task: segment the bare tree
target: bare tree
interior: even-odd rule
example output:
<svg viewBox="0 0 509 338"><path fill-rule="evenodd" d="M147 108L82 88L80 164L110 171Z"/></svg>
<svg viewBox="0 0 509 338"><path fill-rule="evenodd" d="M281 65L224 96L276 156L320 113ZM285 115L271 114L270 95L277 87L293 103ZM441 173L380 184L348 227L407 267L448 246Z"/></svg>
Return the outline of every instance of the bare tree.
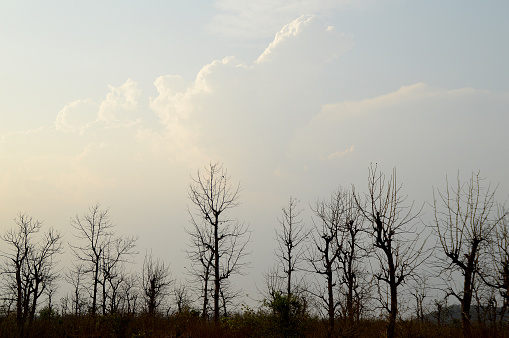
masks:
<svg viewBox="0 0 509 338"><path fill-rule="evenodd" d="M76 246L69 244L76 258L87 265L86 273L91 273L92 277L92 297L91 312L94 316L97 310L98 292L98 288L100 284L101 260L102 256L108 245L112 234L111 231L113 225L109 219L107 210L101 210L99 204L89 207L89 212L80 216L76 215L71 221L72 227L78 232L74 235L87 243L81 246Z"/></svg>
<svg viewBox="0 0 509 338"><path fill-rule="evenodd" d="M44 224L21 212L15 220L16 226L5 233L1 238L7 245L6 251L2 251L2 255L5 259L1 272L6 275L6 289L11 290L13 299L16 304L16 321L20 336L26 335L25 324L28 319L28 328L34 318L39 298L58 276L55 270L55 257L62 251L61 234L51 228L40 237L35 238Z"/></svg>
<svg viewBox="0 0 509 338"><path fill-rule="evenodd" d="M288 299L293 293L292 276L299 268L299 264L304 258L304 246L301 245L306 239L310 232L305 228L300 215L302 210L298 208L298 199L290 197L288 204L282 208L282 217L278 220L280 225L276 231L276 239L278 243L278 248L276 251L276 256L282 268L284 276L277 276L286 280L286 292Z"/></svg>
<svg viewBox="0 0 509 338"><path fill-rule="evenodd" d="M343 243L340 250L339 267L338 271L339 275L339 282L345 301L342 305L343 316L347 319L348 324L350 325L359 320L364 303L369 294L371 287L367 278L367 274L363 265L364 261L368 256L370 250L365 245L363 236L366 230L362 213L355 201L354 195L347 191L342 191L342 199L343 211L340 224L340 243Z"/></svg>
<svg viewBox="0 0 509 338"><path fill-rule="evenodd" d="M336 310L340 304L339 300L334 298L334 288L337 284L336 276L343 247L341 240L341 232L344 213L345 208L344 201L346 197L343 190L339 189L332 193L330 200L318 200L313 210L318 219L318 224L314 222L315 230L313 233L313 244L308 259L312 267L314 272L324 277L326 281L326 288L318 287L315 294L322 302L326 308L328 319L328 337L332 337L334 330L334 322Z"/></svg>
<svg viewBox="0 0 509 338"><path fill-rule="evenodd" d="M420 274L414 278L415 282L410 292L415 301L415 315L418 322L421 325L424 321L426 313L427 313L425 303L425 299L427 298L429 290L428 280L428 276L424 274Z"/></svg>
<svg viewBox="0 0 509 338"><path fill-rule="evenodd" d="M83 314L84 310L87 306L87 302L83 294L85 273L85 269L84 265L80 263L76 265L73 264L73 268L68 270L65 274L65 278L68 283L70 283L73 289L71 296L70 295L71 309L72 313L76 316Z"/></svg>
<svg viewBox="0 0 509 338"><path fill-rule="evenodd" d="M443 274L448 273L449 278L448 282L453 279L452 274L457 273L461 274L464 283L460 291L449 284L448 294L455 296L461 304L462 329L465 337L472 337L470 318L470 312L476 277L484 278L486 273L478 263L482 256L486 254L494 229L503 221L504 215L497 214L497 204L495 200L496 188L492 189L490 184L485 187L479 173L473 173L467 183L461 183L458 175L456 187L452 187L446 178L447 187L444 192L434 189L434 217L433 226L438 236L441 248L445 255L442 260Z"/></svg>
<svg viewBox="0 0 509 338"><path fill-rule="evenodd" d="M202 308L201 315L204 319L208 318L209 306L209 298L211 285L210 285L213 274L212 265L214 258L214 252L210 248L213 244L213 229L205 224L199 224L194 221L192 230L185 230L191 237L191 243L189 244L189 248L186 252L188 257L192 263L190 268L186 271L193 277L192 281L198 283L199 296L202 300Z"/></svg>
<svg viewBox="0 0 509 338"><path fill-rule="evenodd" d="M121 312L126 314L131 315L136 313L137 309L139 294L139 277L135 274L129 274L123 279L123 283L120 285L119 292L119 307L121 310Z"/></svg>
<svg viewBox="0 0 509 338"><path fill-rule="evenodd" d="M75 237L85 243L78 245L69 244L74 255L78 260L83 263L84 273L91 275L92 290L91 295L92 300L91 309L91 314L95 315L98 308L98 302L101 300L103 314L105 313L106 307L108 283L115 277L113 273L120 263L126 262L126 258L135 254L134 249L137 238L133 237L115 237L112 231L113 225L108 214L108 210L102 210L99 204L90 207L88 212L81 215L77 215L71 219L71 226L76 230ZM102 286L102 290L98 289Z"/></svg>
<svg viewBox="0 0 509 338"><path fill-rule="evenodd" d="M146 311L150 315L154 315L164 300L170 294L170 287L174 281L171 278L171 273L168 266L158 259L154 260L151 253L147 253L144 258L142 277L142 285L143 297Z"/></svg>
<svg viewBox="0 0 509 338"><path fill-rule="evenodd" d="M118 307L118 289L127 277L127 273L125 271L125 263L130 263L129 258L136 253L134 250L136 243L136 238L132 237L119 237L115 238L111 238L104 250L101 259L101 271L102 277L100 282L102 289L102 306L103 316L106 312L108 298L110 302L109 306L110 310L110 314L116 312Z"/></svg>
<svg viewBox="0 0 509 338"><path fill-rule="evenodd" d="M190 309L191 305L191 300L189 294L189 288L188 288L186 283L180 280L179 282L174 285L173 291L173 295L175 303L177 307L177 313L181 313Z"/></svg>
<svg viewBox="0 0 509 338"><path fill-rule="evenodd" d="M406 197L401 194L401 185L397 185L395 168L390 178L386 179L384 174L377 171L377 167L372 165L368 172L368 191L365 195L365 204L358 195L354 194L357 205L371 225L368 231L373 241L374 253L379 264L378 269L374 274L378 282L384 284L378 284L380 291L388 287L388 298L383 297L383 293L379 293L382 306L389 314L389 319L387 329L387 337L393 338L395 334L395 325L398 312L398 288L411 277L415 274L415 270L427 257L423 253L425 241L419 242L419 234L414 231L411 224L416 221L420 212L413 213L413 203L409 206L405 205Z"/></svg>
<svg viewBox="0 0 509 338"><path fill-rule="evenodd" d="M242 273L242 269L246 264L243 260L247 253L246 246L249 240L249 233L247 227L242 223L228 217L227 212L239 205L239 197L240 185L232 186L230 182L230 177L225 169L219 164L210 164L205 169L205 174L198 170L196 178L192 179L189 190L189 197L196 208L196 213L191 215L191 222L194 228L189 232L194 233L193 242L198 238L200 247L196 249L204 254L197 255L206 258L212 256L210 266L214 279L214 321L219 321L220 311L221 283L236 273Z"/></svg>
<svg viewBox="0 0 509 338"><path fill-rule="evenodd" d="M502 299L502 306L500 307L499 318L499 326L502 322L509 306L509 222L508 211L504 208L500 208L499 215L501 218L501 222L495 229L495 241L491 248L491 254L488 258L493 267L490 275L488 284L498 290L499 293Z"/></svg>

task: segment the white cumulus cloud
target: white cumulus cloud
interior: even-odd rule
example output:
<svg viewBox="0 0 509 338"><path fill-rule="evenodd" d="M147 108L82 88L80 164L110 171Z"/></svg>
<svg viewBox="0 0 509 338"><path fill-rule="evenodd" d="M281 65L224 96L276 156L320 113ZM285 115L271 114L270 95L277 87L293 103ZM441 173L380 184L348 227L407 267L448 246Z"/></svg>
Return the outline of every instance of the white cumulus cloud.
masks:
<svg viewBox="0 0 509 338"><path fill-rule="evenodd" d="M350 48L352 40L327 27L326 23L314 16L303 16L284 26L274 40L253 64L246 64L233 57L216 60L202 67L193 82L188 82L180 77L172 75L161 76L154 82L159 95L150 100L150 107L159 117L161 122L166 128L166 134L151 135L154 142L165 147L177 158L191 161L198 165L206 160L221 158L243 159L256 162L269 161L273 165L283 157L295 129L320 109L318 82L320 71L336 56ZM143 137L150 138L150 132L146 131Z"/></svg>
<svg viewBox="0 0 509 338"><path fill-rule="evenodd" d="M210 31L216 34L224 35L237 38L265 38L273 36L274 32L287 23L303 15L326 15L332 11L355 7L360 8L374 2L370 0L263 0L219 0L215 2L215 7L220 11L208 25Z"/></svg>
<svg viewBox="0 0 509 338"><path fill-rule="evenodd" d="M98 120L110 123L114 123L127 120L133 120L136 115L136 109L138 106L138 99L140 95L140 92L135 81L129 79L119 87L109 86L110 91L106 96L106 97L101 103L98 113Z"/></svg>
<svg viewBox="0 0 509 338"><path fill-rule="evenodd" d="M85 99L83 100L77 100L65 105L63 109L58 112L55 122L55 126L58 131L65 132L82 132L85 127L96 120L97 118L98 105L90 99Z"/></svg>

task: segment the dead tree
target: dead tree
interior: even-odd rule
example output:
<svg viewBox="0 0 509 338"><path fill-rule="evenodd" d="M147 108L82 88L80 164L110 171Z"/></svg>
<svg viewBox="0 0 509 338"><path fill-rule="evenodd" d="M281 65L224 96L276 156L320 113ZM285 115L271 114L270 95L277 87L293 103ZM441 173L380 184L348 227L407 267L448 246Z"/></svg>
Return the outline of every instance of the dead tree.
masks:
<svg viewBox="0 0 509 338"><path fill-rule="evenodd" d="M82 215L76 215L71 221L71 225L76 231L75 236L86 243L80 246L69 245L74 255L77 259L85 264L86 268L85 272L91 274L92 286L92 296L91 313L94 317L97 311L98 293L98 289L101 281L100 277L101 269L101 258L108 245L112 235L111 230L113 226L108 216L108 210L101 210L99 204L89 207L89 212Z"/></svg>
<svg viewBox="0 0 509 338"><path fill-rule="evenodd" d="M83 265L85 275L90 275L92 287L91 295L92 301L90 312L94 316L97 314L98 304L102 304L102 310L104 315L106 308L106 300L107 296L106 291L108 281L113 277L112 272L120 263L125 262L127 257L135 254L134 249L137 238L131 237L115 237L112 231L113 226L108 214L108 210L102 210L99 204L90 207L88 212L81 215L77 215L71 219L71 225L75 231L75 237L84 243L76 245L69 244L74 255ZM100 286L102 290L98 290Z"/></svg>
<svg viewBox="0 0 509 338"><path fill-rule="evenodd" d="M492 287L498 291L502 299L502 305L499 312L499 325L501 325L505 317L509 304L509 220L508 211L504 208L500 208L499 214L502 219L499 225L495 229L495 240L491 248L491 255L489 256L489 260L493 266L488 283Z"/></svg>
<svg viewBox="0 0 509 338"><path fill-rule="evenodd" d="M239 205L239 197L240 185L232 186L227 171L219 163L209 165L205 169L205 173L198 171L189 188L189 197L196 210L195 214L190 213L192 229L188 232L192 233L193 243L198 240L199 244L197 257L211 257L210 267L214 280L214 290L213 294L214 304L214 321L218 322L220 314L220 297L221 283L234 274L242 273L242 268L247 265L243 260L247 254L246 247L249 240L249 233L246 226L234 219L228 217L227 212ZM206 237L201 238L202 234Z"/></svg>
<svg viewBox="0 0 509 338"><path fill-rule="evenodd" d="M186 283L180 280L179 282L174 285L172 293L173 295L174 301L177 307L177 313L182 313L191 309L191 300L189 296L189 288L188 288Z"/></svg>
<svg viewBox="0 0 509 338"><path fill-rule="evenodd" d="M72 313L76 316L82 315L87 305L86 297L83 296L84 283L85 273L85 269L84 265L80 262L77 266L73 264L73 268L68 270L65 274L65 279L72 287L72 293L70 297L71 307Z"/></svg>
<svg viewBox="0 0 509 338"><path fill-rule="evenodd" d="M193 228L185 231L191 236L191 241L189 244L189 249L186 251L188 258L191 262L191 268L186 270L193 279L192 282L198 284L199 296L202 300L202 309L201 314L202 318L207 319L209 310L209 297L211 285L210 285L213 274L212 271L212 264L214 259L214 255L213 251L209 249L213 243L213 229L205 224L192 223Z"/></svg>
<svg viewBox="0 0 509 338"><path fill-rule="evenodd" d="M368 173L368 191L365 195L365 200L361 202L361 197L354 193L357 205L370 225L368 232L373 241L374 254L378 263L378 270L374 274L380 290L386 286L388 290L387 299L380 293L380 301L382 306L388 313L389 317L387 329L387 337L393 338L395 334L395 325L398 312L398 288L414 275L416 269L424 260L426 256L423 252L425 241L419 242L419 234L414 231L412 225L417 219L420 212L413 213L413 204L405 205L406 196L401 194L401 185L397 185L395 168L388 180L383 173L377 171L376 165L370 167Z"/></svg>
<svg viewBox="0 0 509 338"><path fill-rule="evenodd" d="M136 252L134 251L137 239L133 237L118 237L116 238L110 238L108 245L104 248L100 264L102 277L100 282L102 290L102 308L103 316L106 312L108 298L110 302L109 306L110 310L110 313L116 312L118 305L118 289L127 277L127 274L125 270L125 264L131 262L130 259Z"/></svg>
<svg viewBox="0 0 509 338"><path fill-rule="evenodd" d="M171 273L168 266L158 259L154 260L151 254L146 254L143 265L142 280L141 288L143 293L143 297L145 305L145 309L149 315L153 316L156 312L161 304L170 292L170 287L174 281L171 278Z"/></svg>
<svg viewBox="0 0 509 338"><path fill-rule="evenodd" d="M341 246L338 271L339 277L339 282L345 301L342 305L342 312L348 323L352 324L360 319L363 302L369 293L370 287L365 271L362 265L363 261L367 258L370 250L367 248L363 237L366 230L362 213L355 201L353 194L347 191L343 191L343 212L341 216L340 229L340 242L344 244Z"/></svg>
<svg viewBox="0 0 509 338"><path fill-rule="evenodd" d="M495 228L503 221L504 215L497 214L497 204L495 200L496 188L492 188L490 184L484 187L480 173L472 174L467 183L461 183L458 175L456 187L450 186L446 178L446 188L443 192L434 189L434 216L433 227L438 237L441 248L446 256L441 260L443 271L451 278L445 282L451 281L453 273L460 275L464 283L460 291L449 284L448 294L455 296L461 304L462 329L465 337L471 337L470 309L474 292L474 284L476 277L485 279L486 273L479 264L480 259L486 254Z"/></svg>
<svg viewBox="0 0 509 338"><path fill-rule="evenodd" d="M57 255L62 252L61 234L51 229L38 238L36 237L42 227L43 223L21 212L15 220L16 226L5 233L1 238L7 245L7 249L1 252L5 260L1 271L6 277L6 289L12 291L12 297L16 305L16 320L19 336L26 335L25 326L28 321L28 328L34 319L39 298L46 290L58 275L55 269Z"/></svg>
<svg viewBox="0 0 509 338"><path fill-rule="evenodd" d="M122 313L126 314L131 315L136 313L137 309L138 300L140 292L139 287L139 279L137 275L133 274L129 274L124 278L122 283L119 289L119 308Z"/></svg>
<svg viewBox="0 0 509 338"><path fill-rule="evenodd" d="M276 251L276 256L280 263L284 274L283 279L286 279L286 293L288 300L293 293L292 276L299 268L299 264L304 258L304 248L302 245L307 238L310 232L305 228L300 215L302 210L298 208L298 200L294 198L290 197L288 205L282 208L282 217L278 220L280 225L276 231L276 239L278 243L278 248ZM271 290L275 292L280 290Z"/></svg>
<svg viewBox="0 0 509 338"><path fill-rule="evenodd" d="M428 276L425 274L421 274L415 277L415 282L410 292L411 296L415 299L415 313L416 319L419 324L420 325L424 323L425 317L427 312L425 305L425 300L428 295L429 289L428 280Z"/></svg>
<svg viewBox="0 0 509 338"><path fill-rule="evenodd" d="M343 247L341 240L341 230L345 208L345 200L346 196L342 190L338 190L332 193L330 200L319 200L312 209L318 219L314 224L315 230L312 237L313 243L308 259L315 273L324 277L326 282L326 288L318 287L318 290L314 293L321 301L327 311L328 323L328 337L332 337L334 330L334 322L336 310L341 303L334 296L334 289L337 284L336 276Z"/></svg>

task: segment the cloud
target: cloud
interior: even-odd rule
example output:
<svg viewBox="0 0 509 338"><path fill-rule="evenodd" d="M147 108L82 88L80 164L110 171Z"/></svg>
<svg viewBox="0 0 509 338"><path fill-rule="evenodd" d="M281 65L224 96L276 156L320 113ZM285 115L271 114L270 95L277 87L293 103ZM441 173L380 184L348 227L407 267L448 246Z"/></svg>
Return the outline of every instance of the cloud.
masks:
<svg viewBox="0 0 509 338"><path fill-rule="evenodd" d="M353 152L354 151L354 147L353 144L350 148L343 151L338 151L327 156L327 160L330 160L336 158L340 158L344 156L349 153Z"/></svg>
<svg viewBox="0 0 509 338"><path fill-rule="evenodd" d="M448 168L456 168L498 170L500 160L486 152L501 153L507 141L504 129L509 122L509 117L505 112L505 108L509 103L509 93L496 94L488 91L470 88L450 89L436 88L420 83L405 86L394 92L360 101L347 101L324 105L321 112L314 117L296 133L291 153L293 158L304 160L330 158L340 154L335 151L355 143L355 153L348 157L350 161L389 163L411 167L417 172L425 168L442 171Z"/></svg>
<svg viewBox="0 0 509 338"><path fill-rule="evenodd" d="M258 63L266 61L270 59L270 57L274 50L277 50L278 46L288 40L291 40L292 36L294 38L300 34L302 34L302 32L305 28L304 26L308 24L315 17L308 15L300 17L288 24L283 27L283 29L276 34L274 41L269 44L269 45L256 61Z"/></svg>
<svg viewBox="0 0 509 338"><path fill-rule="evenodd" d="M153 81L158 94L145 99L134 81L129 79L118 86L110 86L102 100L83 99L69 103L58 112L53 126L22 133L2 135L0 158L5 165L0 169L0 186L6 191L14 191L12 203L34 199L95 201L94 196L113 196L124 199L128 189L147 194L164 184L171 185L184 196L188 174L210 161L221 161L234 173L238 173L248 190L271 201L281 194L328 189L338 180L355 181L370 162L386 163L411 172L436 171L443 175L445 169L474 168L504 171L508 163L489 153L505 154L507 141L505 126L509 124L506 108L509 104L509 93L497 94L473 88L448 89L432 87L424 83L415 83L386 94L361 100L324 103L323 90L331 90L321 75L332 62L342 62L340 55L353 45L351 37L342 35L317 16L302 16L284 26L255 62L249 64L231 56L205 64L193 80L173 75L162 75Z"/></svg>
<svg viewBox="0 0 509 338"><path fill-rule="evenodd" d="M121 85L117 87L109 85L109 92L106 96L99 104L90 99L82 99L74 101L66 105L58 113L54 124L57 131L68 133L68 132L83 134L85 129L90 127L98 123L105 123L110 125L135 123L141 117L138 110L138 100L141 93L138 89L135 81L129 79Z"/></svg>
<svg viewBox="0 0 509 338"><path fill-rule="evenodd" d="M352 39L336 32L315 16L302 16L283 27L274 40L253 64L247 64L233 57L216 60L204 66L192 82L188 82L180 77L171 75L159 77L154 83L159 94L150 100L150 106L166 129L166 134L151 135L147 130L143 137L152 138L156 144L164 145L171 152L173 157L198 165L209 160L235 158L250 161L275 163L282 158L296 126L300 125L320 109L319 75L333 58L350 48Z"/></svg>
<svg viewBox="0 0 509 338"><path fill-rule="evenodd" d="M134 120L134 116L136 115L136 110L138 106L138 99L140 95L140 91L138 90L136 82L130 79L129 79L119 87L109 86L110 91L106 96L106 97L101 103L98 113L98 120L110 123L118 123L119 121Z"/></svg>
<svg viewBox="0 0 509 338"><path fill-rule="evenodd" d="M2 160L8 164L0 170L1 184L7 191L17 191L12 203L43 198L55 201L61 198L90 202L94 195L107 196L140 184L156 180L153 171L159 171L166 175L176 172L188 173L208 162L220 160L245 173L270 184L261 177L273 176L285 156L297 125L301 126L320 109L318 79L315 71L323 68L338 50L344 49L351 43L348 39L328 29L324 22L315 17L301 17L284 28L268 49L259 63L247 64L231 56L205 64L192 81L173 75L160 76L154 82L158 95L145 101L135 81L130 79L117 86L109 86L103 100L82 99L71 102L58 111L53 125L28 132L15 133L1 136ZM311 54L304 54L308 50L314 50ZM287 29L294 33L286 35ZM292 25L299 27L293 30Z"/></svg>
<svg viewBox="0 0 509 338"><path fill-rule="evenodd" d="M283 0L220 0L215 2L215 6L220 12L208 25L209 30L215 34L237 38L248 39L265 38L272 37L275 32L287 23L303 15L326 15L332 11L355 7L359 8L371 2L367 0Z"/></svg>
<svg viewBox="0 0 509 338"><path fill-rule="evenodd" d="M64 108L58 112L55 123L56 130L63 132L76 132L81 133L85 127L97 119L97 115L98 105L90 99L83 99L74 101L64 106Z"/></svg>
<svg viewBox="0 0 509 338"><path fill-rule="evenodd" d="M352 40L351 36L340 34L334 30L334 26L326 26L323 21L312 15L303 15L283 27L276 35L274 39L259 57L256 61L255 64L277 60L278 58L285 59L285 64L297 62L301 65L304 63L315 64L321 64L334 58L348 50L352 45Z"/></svg>

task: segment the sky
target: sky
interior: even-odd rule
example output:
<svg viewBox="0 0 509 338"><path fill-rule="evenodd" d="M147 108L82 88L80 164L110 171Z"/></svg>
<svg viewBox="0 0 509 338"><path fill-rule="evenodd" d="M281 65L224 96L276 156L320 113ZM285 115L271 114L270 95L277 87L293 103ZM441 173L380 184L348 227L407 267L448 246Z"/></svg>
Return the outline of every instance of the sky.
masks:
<svg viewBox="0 0 509 338"><path fill-rule="evenodd" d="M209 163L222 162L234 182L241 182L241 204L231 214L250 226L251 234L248 275L236 281L252 299L264 283L262 274L274 263L275 231L282 208L292 196L300 200L305 224L312 226L311 206L339 186L365 192L369 164L374 163L389 175L394 167L405 194L419 205L432 200L433 187L444 189L446 176L467 179L474 170L498 187L498 198L503 201L509 198L509 80L509 21L509 2L501 0L473 1L361 0L63 1L0 1L0 233L10 228L18 212L25 212L64 233L66 243L74 241L69 219L97 203L108 209L118 235L138 236L139 262L147 249L171 265L175 278L183 278L188 264L184 252L189 242L188 188L192 178ZM424 204L421 228L432 211Z"/></svg>

